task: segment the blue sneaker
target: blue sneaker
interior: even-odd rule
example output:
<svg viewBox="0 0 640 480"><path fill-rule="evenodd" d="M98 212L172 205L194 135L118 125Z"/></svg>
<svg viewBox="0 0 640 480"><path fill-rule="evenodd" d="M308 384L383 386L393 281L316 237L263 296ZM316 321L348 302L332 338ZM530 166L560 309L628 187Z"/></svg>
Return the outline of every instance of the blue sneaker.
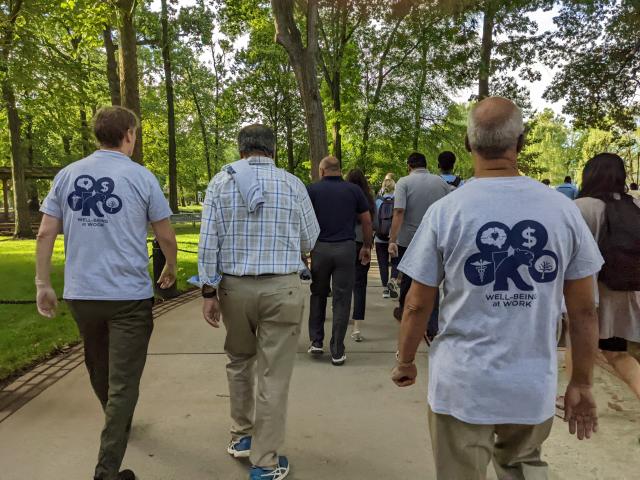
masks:
<svg viewBox="0 0 640 480"><path fill-rule="evenodd" d="M250 456L251 452L251 442L252 440L251 436L246 436L234 441L232 440L229 445L227 451L228 453L236 458L246 458Z"/></svg>
<svg viewBox="0 0 640 480"><path fill-rule="evenodd" d="M290 468L288 460L285 456L280 456L278 466L272 469L253 466L250 471L250 475L249 480L282 480L289 474Z"/></svg>

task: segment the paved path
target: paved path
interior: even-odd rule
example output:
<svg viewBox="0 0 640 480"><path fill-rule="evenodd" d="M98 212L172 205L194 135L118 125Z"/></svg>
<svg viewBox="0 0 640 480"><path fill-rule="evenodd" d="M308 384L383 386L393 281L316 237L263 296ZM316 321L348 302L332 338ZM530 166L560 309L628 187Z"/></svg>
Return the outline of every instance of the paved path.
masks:
<svg viewBox="0 0 640 480"><path fill-rule="evenodd" d="M319 361L307 357L306 327L301 337L296 367L291 388L289 422L285 452L291 459L293 468L291 478L295 480L402 480L435 478L427 432L425 407L426 389L426 354L419 356L420 382L411 389L398 389L389 381L389 372L394 360L397 326L390 314L393 302L381 299L381 288L371 287L369 293L369 316L363 344L348 343L348 363L342 367L332 367L327 358ZM134 468L143 480L247 480L247 465L229 458L225 451L228 440L228 394L224 367L223 330L213 330L201 320L199 299L162 314L157 320L125 465ZM85 369L79 365L0 423L0 480L47 480L90 479L94 464L101 421L100 408L91 391ZM595 440L581 443L570 438L563 423L557 422L544 454L552 465L552 479L638 479L640 470L640 406L615 377L599 368L597 375L602 430ZM626 409L620 413L606 406L611 401Z"/></svg>

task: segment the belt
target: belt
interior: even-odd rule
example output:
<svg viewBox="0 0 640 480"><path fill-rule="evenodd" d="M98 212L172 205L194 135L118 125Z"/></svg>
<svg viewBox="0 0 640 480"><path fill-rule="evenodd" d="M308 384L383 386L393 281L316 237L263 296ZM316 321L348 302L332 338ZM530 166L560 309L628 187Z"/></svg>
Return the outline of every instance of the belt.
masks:
<svg viewBox="0 0 640 480"><path fill-rule="evenodd" d="M297 273L289 273L285 274L269 274L249 275L245 275L241 276L228 274L223 274L223 278L225 276L235 278L239 278L262 279L266 279L293 275L297 275Z"/></svg>

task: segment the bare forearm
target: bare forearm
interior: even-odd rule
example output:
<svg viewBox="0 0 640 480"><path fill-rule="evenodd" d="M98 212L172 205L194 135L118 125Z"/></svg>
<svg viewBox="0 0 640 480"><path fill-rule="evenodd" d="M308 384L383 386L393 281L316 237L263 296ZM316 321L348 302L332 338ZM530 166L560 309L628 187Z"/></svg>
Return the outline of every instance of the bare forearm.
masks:
<svg viewBox="0 0 640 480"><path fill-rule="evenodd" d="M403 316L400 328L399 345L399 362L406 363L412 362L425 333L429 316L433 310L435 302L435 293L436 289L422 285L412 285L405 301Z"/></svg>
<svg viewBox="0 0 640 480"><path fill-rule="evenodd" d="M56 239L56 235L46 234L47 235L38 234L36 245L36 282L39 282L43 285L49 286L51 282L50 276L51 266L51 260Z"/></svg>
<svg viewBox="0 0 640 480"><path fill-rule="evenodd" d="M581 312L572 316L570 311L570 333L572 349L573 371L571 379L572 383L591 386L593 382L593 370L597 352L598 340L599 336L597 315L595 309Z"/></svg>
<svg viewBox="0 0 640 480"><path fill-rule="evenodd" d="M363 238L363 243L366 248L372 248L373 230L372 223L370 217L369 220L365 222L362 224Z"/></svg>
<svg viewBox="0 0 640 480"><path fill-rule="evenodd" d="M163 253L166 259L166 264L173 266L177 265L177 244L175 236L166 236L162 237L157 237L158 242Z"/></svg>
<svg viewBox="0 0 640 480"><path fill-rule="evenodd" d="M395 210L394 212L390 234L390 243L397 243L398 236L401 228L404 221L404 210Z"/></svg>

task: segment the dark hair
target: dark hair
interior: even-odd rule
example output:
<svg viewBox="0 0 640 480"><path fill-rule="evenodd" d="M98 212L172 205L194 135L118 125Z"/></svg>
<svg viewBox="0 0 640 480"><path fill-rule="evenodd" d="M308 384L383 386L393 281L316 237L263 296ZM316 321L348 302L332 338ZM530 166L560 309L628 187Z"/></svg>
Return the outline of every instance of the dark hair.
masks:
<svg viewBox="0 0 640 480"><path fill-rule="evenodd" d="M93 119L93 126L94 134L101 146L112 148L117 148L121 146L129 129L137 130L139 127L139 120L134 112L124 107L118 106L102 107L98 110Z"/></svg>
<svg viewBox="0 0 640 480"><path fill-rule="evenodd" d="M262 152L270 156L273 156L275 149L275 137L272 129L262 124L253 124L243 127L238 134L238 149L241 154L248 154L254 152Z"/></svg>
<svg viewBox="0 0 640 480"><path fill-rule="evenodd" d="M639 187L637 183L634 182L630 184L630 190L636 191L639 190Z"/></svg>
<svg viewBox="0 0 640 480"><path fill-rule="evenodd" d="M566 176L564 180L565 183L572 183L572 180L571 176Z"/></svg>
<svg viewBox="0 0 640 480"><path fill-rule="evenodd" d="M591 197L597 198L608 197L615 193L622 195L626 194L626 172L624 162L620 156L610 153L602 153L595 156L587 162L583 170L582 185L582 189L578 198Z"/></svg>
<svg viewBox="0 0 640 480"><path fill-rule="evenodd" d="M445 151L440 153L438 157L438 164L440 168L444 171L449 172L454 168L456 161L456 156L453 152L449 151Z"/></svg>
<svg viewBox="0 0 640 480"><path fill-rule="evenodd" d="M417 152L413 152L408 156L407 163L411 169L419 168L426 168L427 164L426 157L421 153Z"/></svg>
<svg viewBox="0 0 640 480"><path fill-rule="evenodd" d="M356 185L362 190L365 195L369 204L369 209L373 219L373 217L375 214L375 202L368 182L362 170L357 168L350 171L347 176L346 181Z"/></svg>
<svg viewBox="0 0 640 480"><path fill-rule="evenodd" d="M540 182L543 183L545 185L550 186L551 183L549 179L544 179Z"/></svg>

